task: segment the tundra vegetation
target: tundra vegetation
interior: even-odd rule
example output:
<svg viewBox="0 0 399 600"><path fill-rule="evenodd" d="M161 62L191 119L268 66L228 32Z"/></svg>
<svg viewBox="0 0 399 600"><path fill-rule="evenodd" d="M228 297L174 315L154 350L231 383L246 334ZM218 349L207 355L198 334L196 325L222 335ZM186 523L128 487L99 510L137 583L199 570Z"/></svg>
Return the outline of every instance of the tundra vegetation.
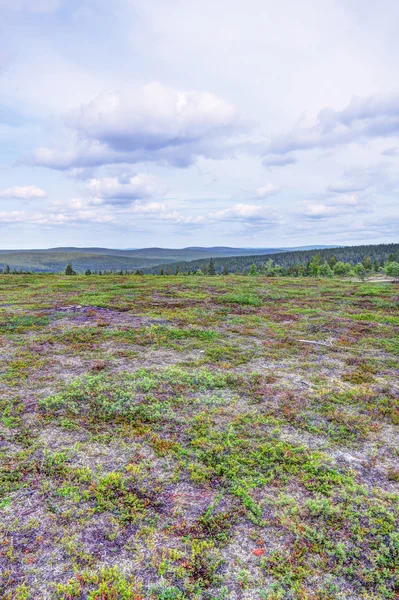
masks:
<svg viewBox="0 0 399 600"><path fill-rule="evenodd" d="M40 275L0 276L0 433L0 597L9 600L59 599L118 600L269 600L396 599L399 593L399 291L396 284L324 277L270 278L258 274L256 263L251 276L210 276Z"/></svg>

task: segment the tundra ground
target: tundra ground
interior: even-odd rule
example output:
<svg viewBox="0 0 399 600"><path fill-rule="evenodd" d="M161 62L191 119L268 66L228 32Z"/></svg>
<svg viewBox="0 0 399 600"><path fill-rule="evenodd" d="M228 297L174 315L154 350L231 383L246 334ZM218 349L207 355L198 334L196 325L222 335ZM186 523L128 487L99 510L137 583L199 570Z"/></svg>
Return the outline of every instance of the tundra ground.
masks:
<svg viewBox="0 0 399 600"><path fill-rule="evenodd" d="M174 600L260 600L399 599L399 288L391 283L364 283L303 279L267 279L260 277L184 277L8 275L0 277L0 593L4 599Z"/></svg>

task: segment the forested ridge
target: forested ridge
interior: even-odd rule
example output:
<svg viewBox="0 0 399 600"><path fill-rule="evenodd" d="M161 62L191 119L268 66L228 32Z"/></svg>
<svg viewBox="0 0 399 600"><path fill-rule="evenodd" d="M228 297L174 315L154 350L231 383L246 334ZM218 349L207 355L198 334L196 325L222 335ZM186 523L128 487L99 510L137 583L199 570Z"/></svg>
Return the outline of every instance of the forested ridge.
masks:
<svg viewBox="0 0 399 600"><path fill-rule="evenodd" d="M225 271L242 273L249 272L253 264L260 270L272 261L274 268L278 265L282 270L282 274L295 274L299 267L305 267L317 257L320 257L320 264L327 263L332 266L337 262L349 264L353 266L367 261L376 271L378 267L383 267L386 261L393 262L399 262L399 243L351 246L320 249L281 252L270 255L259 255L224 257L216 257L212 260L216 273L221 273ZM176 262L162 265L161 270L165 273L186 272L199 270L206 272L209 267L209 258L200 260ZM153 267L144 270L145 272L158 273L160 268Z"/></svg>

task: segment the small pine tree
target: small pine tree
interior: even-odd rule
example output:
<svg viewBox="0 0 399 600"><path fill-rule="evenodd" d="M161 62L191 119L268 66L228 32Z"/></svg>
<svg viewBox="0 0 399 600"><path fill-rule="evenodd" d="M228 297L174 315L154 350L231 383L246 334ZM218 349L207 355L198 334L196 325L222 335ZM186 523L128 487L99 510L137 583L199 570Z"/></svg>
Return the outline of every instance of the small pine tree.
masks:
<svg viewBox="0 0 399 600"><path fill-rule="evenodd" d="M249 275L252 276L256 276L258 273L256 265L253 262L252 264L249 271Z"/></svg>
<svg viewBox="0 0 399 600"><path fill-rule="evenodd" d="M65 275L70 276L71 276L76 274L73 269L71 263L70 263L66 266L65 271Z"/></svg>
<svg viewBox="0 0 399 600"><path fill-rule="evenodd" d="M227 264L225 264L223 268L223 270L222 274L225 276L229 275L229 269Z"/></svg>
<svg viewBox="0 0 399 600"><path fill-rule="evenodd" d="M327 263L328 263L331 269L333 269L335 265L338 261L335 255L333 255L327 259Z"/></svg>
<svg viewBox="0 0 399 600"><path fill-rule="evenodd" d="M213 258L211 256L209 263L208 269L208 273L211 277L212 276L216 275L216 272Z"/></svg>
<svg viewBox="0 0 399 600"><path fill-rule="evenodd" d="M273 276L274 274L273 259L268 259L266 263L264 265L264 272L266 276Z"/></svg>
<svg viewBox="0 0 399 600"><path fill-rule="evenodd" d="M11 273L10 272L10 268L9 265L6 265L4 273L7 274Z"/></svg>
<svg viewBox="0 0 399 600"><path fill-rule="evenodd" d="M320 261L320 256L321 255L318 254L314 255L309 265L309 272L310 276L317 277L318 277L319 273Z"/></svg>
<svg viewBox="0 0 399 600"><path fill-rule="evenodd" d="M86 276L90 276L92 274L90 269L86 269L85 274Z"/></svg>

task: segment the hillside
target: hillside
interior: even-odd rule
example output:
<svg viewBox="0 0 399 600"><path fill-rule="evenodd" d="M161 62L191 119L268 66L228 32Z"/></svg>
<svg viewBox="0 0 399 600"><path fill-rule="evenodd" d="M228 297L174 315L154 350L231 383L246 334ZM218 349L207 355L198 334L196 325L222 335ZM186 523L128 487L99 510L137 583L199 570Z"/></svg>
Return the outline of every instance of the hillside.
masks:
<svg viewBox="0 0 399 600"><path fill-rule="evenodd" d="M248 277L73 277L40 275L0 276L0 341L2 358L0 372L0 550L2 570L0 596L6 600L316 600L396 599L399 586L399 420L398 397L399 342L398 291L396 286L331 280Z"/></svg>
<svg viewBox="0 0 399 600"><path fill-rule="evenodd" d="M396 260L399 255L399 243L368 245L322 248L318 249L300 250L279 252L266 254L255 254L243 256L221 257L214 256L214 263L217 272L221 273L225 267L231 272L247 272L253 263L258 267L264 264L270 259L275 263L283 267L289 267L293 265L304 265L313 258L316 254L320 255L321 261L325 261L334 256L338 261L356 263L362 262L365 257L370 257L372 262L376 261L387 260L390 255L394 255ZM172 263L162 265L162 269L166 272L174 273L177 267L181 272L194 271L198 269L203 270L209 265L209 259L201 259L192 261L176 261ZM145 271L156 273L159 269L153 268Z"/></svg>
<svg viewBox="0 0 399 600"><path fill-rule="evenodd" d="M83 273L87 269L100 271L109 270L116 271L123 270L134 271L134 270L161 264L167 259L160 259L142 258L109 254L94 254L71 251L66 252L58 251L32 252L20 252L0 254L0 268L4 269L7 264L12 269L19 269L37 272L49 272L58 273L64 271L66 265L71 262L75 270L79 273Z"/></svg>

